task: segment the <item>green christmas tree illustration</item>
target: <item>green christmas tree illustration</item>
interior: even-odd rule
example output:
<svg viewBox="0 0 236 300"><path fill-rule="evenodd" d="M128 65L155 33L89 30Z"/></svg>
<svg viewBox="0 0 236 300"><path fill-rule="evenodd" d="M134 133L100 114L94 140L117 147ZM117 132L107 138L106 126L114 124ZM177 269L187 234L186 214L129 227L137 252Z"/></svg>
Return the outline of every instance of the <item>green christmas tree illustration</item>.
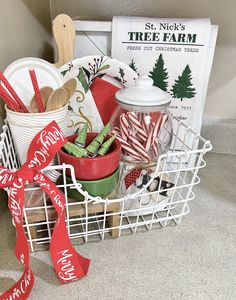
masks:
<svg viewBox="0 0 236 300"><path fill-rule="evenodd" d="M132 59L129 65L137 74L138 75L139 75L137 67L134 61L134 59Z"/></svg>
<svg viewBox="0 0 236 300"><path fill-rule="evenodd" d="M181 99L182 102L183 98L193 98L196 93L195 91L196 91L191 82L192 79L191 74L191 70L188 64L185 68L183 71L181 76L178 76L178 78L175 82L171 90L173 98L177 98Z"/></svg>
<svg viewBox="0 0 236 300"><path fill-rule="evenodd" d="M154 82L154 86L158 87L164 91L167 91L168 83L167 78L168 80L168 73L166 68L164 68L164 61L162 55L163 54L160 54L154 66L152 71L150 71L149 76L150 77L152 78Z"/></svg>

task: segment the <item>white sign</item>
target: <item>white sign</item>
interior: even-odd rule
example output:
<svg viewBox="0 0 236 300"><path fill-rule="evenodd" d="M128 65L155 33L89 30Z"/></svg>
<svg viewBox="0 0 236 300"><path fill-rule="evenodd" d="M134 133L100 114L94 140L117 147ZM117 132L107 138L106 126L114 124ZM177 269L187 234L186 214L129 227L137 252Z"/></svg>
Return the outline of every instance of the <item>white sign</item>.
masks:
<svg viewBox="0 0 236 300"><path fill-rule="evenodd" d="M173 114L190 126L197 132L200 132L203 110L213 57L217 34L218 26L211 25L210 19L160 19L137 17L114 17L112 27L112 56L127 63L140 75L149 75L154 81L155 85L172 95L172 101L170 107Z"/></svg>

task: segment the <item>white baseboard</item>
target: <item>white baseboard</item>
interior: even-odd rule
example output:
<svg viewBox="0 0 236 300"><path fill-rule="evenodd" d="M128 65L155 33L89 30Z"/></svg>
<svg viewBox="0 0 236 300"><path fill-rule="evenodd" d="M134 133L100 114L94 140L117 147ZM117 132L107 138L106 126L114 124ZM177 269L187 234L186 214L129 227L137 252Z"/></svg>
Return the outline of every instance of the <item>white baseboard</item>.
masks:
<svg viewBox="0 0 236 300"><path fill-rule="evenodd" d="M201 134L206 139L210 140L213 146L213 152L218 153L231 154L235 154L236 156L236 119L222 119L213 117L209 117L205 116L203 119Z"/></svg>

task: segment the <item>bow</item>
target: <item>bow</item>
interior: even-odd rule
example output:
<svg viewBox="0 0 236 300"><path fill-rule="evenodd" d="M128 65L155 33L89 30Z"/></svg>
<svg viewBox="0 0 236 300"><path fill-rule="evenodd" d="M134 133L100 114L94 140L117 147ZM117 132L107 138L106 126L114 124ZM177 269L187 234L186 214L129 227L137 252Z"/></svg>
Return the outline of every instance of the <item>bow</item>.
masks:
<svg viewBox="0 0 236 300"><path fill-rule="evenodd" d="M0 188L10 187L10 191L8 205L11 214L16 228L17 236L15 252L17 259L23 263L24 267L24 272L20 279L6 292L0 296L0 300L7 300L18 299L22 300L27 299L34 285L34 275L29 265L29 248L23 225L23 218L22 216L24 204L24 187L30 182L38 183L44 192L48 194L57 212L58 216L57 220L55 224L50 244L50 253L53 263L55 271L61 283L67 283L73 281L86 275L88 271L90 260L80 255L71 244L65 222L65 200L64 196L52 181L45 175L41 172L51 161L57 152L66 141L66 139L55 121L53 121L37 134L32 141L27 154L27 159L20 169L14 172L9 170L0 165Z"/></svg>

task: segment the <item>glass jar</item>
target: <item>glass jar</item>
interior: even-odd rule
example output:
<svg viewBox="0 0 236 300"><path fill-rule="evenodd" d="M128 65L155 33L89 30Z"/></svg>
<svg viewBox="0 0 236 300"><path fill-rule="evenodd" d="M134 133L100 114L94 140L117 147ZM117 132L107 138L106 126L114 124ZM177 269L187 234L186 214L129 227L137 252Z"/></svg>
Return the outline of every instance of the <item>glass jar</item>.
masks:
<svg viewBox="0 0 236 300"><path fill-rule="evenodd" d="M171 96L157 87L153 86L153 80L147 76L136 78L135 86L123 89L116 93L116 99L119 105L111 119L111 126L112 132L117 134L117 139L120 140L122 147L122 161L136 165L149 166L155 165L158 156L167 152L170 146L173 134L172 126L172 122L170 114L169 107Z"/></svg>

